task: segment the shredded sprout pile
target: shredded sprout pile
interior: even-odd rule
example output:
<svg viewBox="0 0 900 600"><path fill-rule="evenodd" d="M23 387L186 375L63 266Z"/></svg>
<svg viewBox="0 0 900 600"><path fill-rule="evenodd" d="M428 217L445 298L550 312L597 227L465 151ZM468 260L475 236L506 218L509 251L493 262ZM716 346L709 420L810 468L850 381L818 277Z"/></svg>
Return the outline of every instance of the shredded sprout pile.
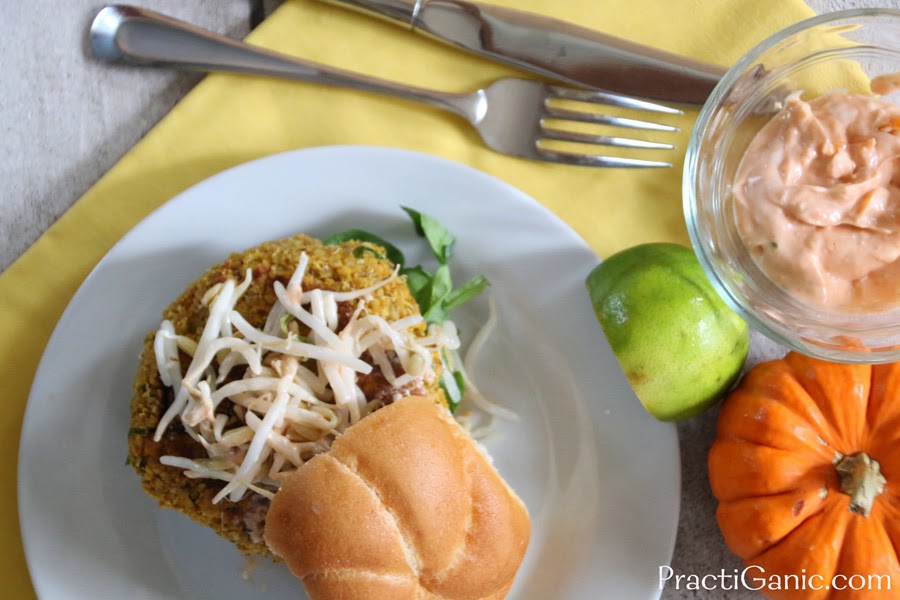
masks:
<svg viewBox="0 0 900 600"><path fill-rule="evenodd" d="M262 329L254 328L234 307L251 282L250 270L240 285L231 279L210 289L201 300L210 313L198 342L176 333L171 322L163 320L154 338L154 352L162 383L172 388L175 398L159 422L153 440L159 441L177 417L186 433L205 448L208 458L192 459L179 456L162 456L161 464L183 469L189 478L209 478L228 482L212 501L240 501L249 490L271 499L285 477L314 455L328 450L335 437L385 402L367 399L357 383L357 378L378 369L393 389L392 401L436 381L435 356L456 356L460 343L453 321L429 325L425 337L418 338L409 330L424 320L418 314L390 322L365 310L372 293L397 277L397 271L377 284L348 293L301 288L309 259L304 252L287 286L275 281L276 300ZM339 330L338 306L342 302L356 302L348 323ZM189 368L182 374L179 351L191 357ZM372 364L361 359L367 352Z"/></svg>

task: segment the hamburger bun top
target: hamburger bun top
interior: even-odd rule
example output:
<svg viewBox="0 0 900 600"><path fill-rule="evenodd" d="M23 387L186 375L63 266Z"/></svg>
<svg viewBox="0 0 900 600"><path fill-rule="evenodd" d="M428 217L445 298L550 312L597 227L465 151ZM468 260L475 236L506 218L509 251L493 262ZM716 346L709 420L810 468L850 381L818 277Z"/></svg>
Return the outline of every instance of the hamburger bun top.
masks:
<svg viewBox="0 0 900 600"><path fill-rule="evenodd" d="M312 600L347 598L398 600L431 598L449 600L502 599L507 593L527 549L531 525L525 505L504 481L473 439L458 425L447 409L428 399L409 396L366 417L336 440L328 453L314 457L290 476L275 496L266 517L265 541L273 552L284 559L293 574L302 580Z"/></svg>

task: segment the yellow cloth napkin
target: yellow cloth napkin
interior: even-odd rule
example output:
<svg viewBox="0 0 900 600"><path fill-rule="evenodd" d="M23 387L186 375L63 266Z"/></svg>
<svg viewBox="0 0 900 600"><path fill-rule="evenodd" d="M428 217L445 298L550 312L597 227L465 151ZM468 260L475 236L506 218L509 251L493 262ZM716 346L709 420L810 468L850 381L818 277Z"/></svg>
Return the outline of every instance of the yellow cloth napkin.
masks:
<svg viewBox="0 0 900 600"><path fill-rule="evenodd" d="M681 150L673 169L652 171L602 170L543 164L509 158L485 149L473 131L459 119L427 107L346 90L230 75L212 75L201 82L182 102L77 203L16 263L0 276L0 378L5 406L0 416L0 504L0 578L4 598L33 598L19 535L16 506L16 461L19 433L29 388L46 341L71 296L100 258L125 233L153 209L192 184L239 163L294 148L336 144L369 144L401 147L443 156L479 168L525 190L570 224L602 256L639 242L669 240L687 243L681 208L681 163L695 111L673 121L683 129L673 140ZM312 0L289 0L247 38L252 43L375 76L451 91L468 91L512 70L459 52L386 23ZM498 4L544 13L638 42L727 66L752 46L776 30L813 14L800 0L670 0L494 0Z"/></svg>

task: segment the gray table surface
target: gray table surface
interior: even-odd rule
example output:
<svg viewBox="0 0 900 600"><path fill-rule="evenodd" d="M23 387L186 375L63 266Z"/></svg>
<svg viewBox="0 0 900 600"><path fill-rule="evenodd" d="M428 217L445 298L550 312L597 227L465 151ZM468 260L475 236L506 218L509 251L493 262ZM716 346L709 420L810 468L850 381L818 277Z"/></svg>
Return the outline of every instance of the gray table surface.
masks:
<svg viewBox="0 0 900 600"><path fill-rule="evenodd" d="M80 50L84 45L86 28L100 4L94 0L34 0L24 3L10 3L0 24L0 60L4 76L0 78L0 203L0 271L5 269L196 84L200 76L165 72L108 69L85 58ZM731 573L742 566L724 545L715 521L715 503L710 493L706 471L706 456L715 432L715 410L678 425L681 443L682 481L681 515L672 567L678 575ZM237 38L246 35L254 19L275 7L279 0L141 0L140 4ZM663 598L759 598L751 591L697 590L677 589L670 583L663 592ZM860 6L900 6L900 0L810 0L809 5L818 12ZM778 350L760 336L754 336L751 363Z"/></svg>

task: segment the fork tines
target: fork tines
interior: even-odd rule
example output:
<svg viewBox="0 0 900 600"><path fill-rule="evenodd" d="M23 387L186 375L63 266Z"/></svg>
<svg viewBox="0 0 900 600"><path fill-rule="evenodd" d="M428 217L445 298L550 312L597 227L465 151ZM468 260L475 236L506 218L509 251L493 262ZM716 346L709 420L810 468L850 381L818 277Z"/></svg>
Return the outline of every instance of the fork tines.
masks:
<svg viewBox="0 0 900 600"><path fill-rule="evenodd" d="M544 117L540 120L539 139L616 147L648 149L675 149L672 144L663 143L606 135L594 135L558 129L546 125L545 119L595 124L641 130L678 132L678 127L647 121L550 106L547 101L557 99L669 114L683 114L679 109L612 93L548 85L548 96L544 106ZM549 149L538 146L536 151L549 161L585 166L618 167L670 167L671 163L658 161L579 154Z"/></svg>
<svg viewBox="0 0 900 600"><path fill-rule="evenodd" d="M552 97L591 103L671 114L683 114L683 111L671 107L621 95L607 92L549 85L548 89Z"/></svg>

